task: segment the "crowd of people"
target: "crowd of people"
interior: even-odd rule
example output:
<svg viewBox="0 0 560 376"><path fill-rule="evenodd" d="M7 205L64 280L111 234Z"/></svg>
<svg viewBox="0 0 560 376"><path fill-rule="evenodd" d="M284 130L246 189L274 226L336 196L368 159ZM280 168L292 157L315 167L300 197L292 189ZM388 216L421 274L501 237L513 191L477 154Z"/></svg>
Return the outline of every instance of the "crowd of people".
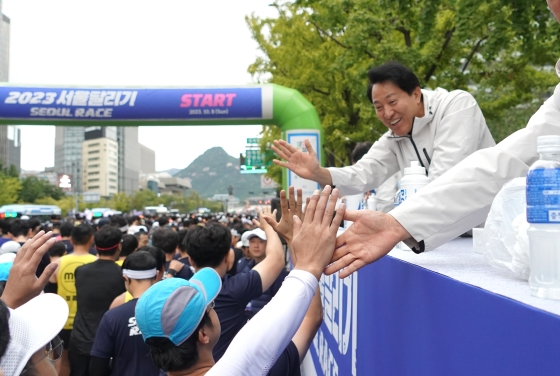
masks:
<svg viewBox="0 0 560 376"><path fill-rule="evenodd" d="M180 218L145 218L116 216L89 223L79 220L61 221L55 218L45 225L33 218L0 221L0 372L7 376L78 375L295 375L322 321L322 307L317 285L322 274L339 272L341 279L385 255L400 241L406 241L416 253L427 251L483 222L492 200L504 183L512 178L525 175L530 164L538 158L535 145L538 135L560 135L560 85L524 128L495 146L477 102L467 91L423 90L413 72L399 63L390 63L369 70L367 96L388 131L366 151L353 155L355 165L338 169L321 167L309 142L302 151L279 139L272 147L281 159L274 162L322 185L304 204L301 191L280 192L281 217L265 208L255 217L230 215ZM347 211L340 194L359 194L387 183L413 161L418 161L425 169L430 182L423 190L388 213L373 210ZM546 0L553 14L560 21L560 0ZM343 219L354 222L341 236L336 236ZM560 76L560 60L555 67Z"/></svg>
<svg viewBox="0 0 560 376"><path fill-rule="evenodd" d="M309 265L315 263L311 255L300 253L303 262L298 262L298 248L295 244L292 217L296 215L300 224L304 219L301 190L296 193L290 189L290 204L284 191L281 195L282 219L276 222L276 213L267 208L249 222L248 216L211 216L201 221L191 217L178 223L175 218L161 217L146 221L137 217L113 217L92 223L76 221L54 222L53 231L32 226L33 221L17 219L1 222L3 233L0 249L3 281L2 308L10 329L0 341L1 367L7 375L152 375L197 374L200 369L223 375L223 369L243 370L260 366L271 375L298 375L301 362L322 321L322 311L317 282L327 261L320 267ZM264 358L248 360L248 355L260 357L262 350L251 352L247 343L232 345L237 341L245 342L257 334L238 336L242 329L260 332L262 324L248 325L252 321L260 322L260 314L281 291L281 287L291 283L301 289L309 304L305 304L298 325L279 337L274 350ZM49 344L40 348L29 347L26 340L13 330L12 319L20 312L30 312L29 305L39 311L48 310L47 318L58 317L41 323ZM325 226L333 229L325 239L334 244L338 224L331 223L337 194L330 196L330 187L316 211L322 215L328 209L331 214L325 214ZM34 290L21 297L11 291L23 272ZM274 331L288 324L277 309L271 309L276 316ZM291 253L291 259L296 270L288 274L286 249ZM33 254L28 268L23 271L22 257ZM283 300L294 300L289 288L283 295ZM314 208L310 203L307 213L313 216ZM18 247L5 247L14 241ZM338 223L343 219L339 210Z"/></svg>

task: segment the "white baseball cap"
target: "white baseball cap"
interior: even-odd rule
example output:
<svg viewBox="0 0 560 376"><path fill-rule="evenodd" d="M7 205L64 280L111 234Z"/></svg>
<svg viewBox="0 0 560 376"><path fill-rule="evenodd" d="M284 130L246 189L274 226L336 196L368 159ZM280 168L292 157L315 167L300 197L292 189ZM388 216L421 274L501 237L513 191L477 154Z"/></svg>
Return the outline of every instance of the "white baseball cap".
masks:
<svg viewBox="0 0 560 376"><path fill-rule="evenodd" d="M0 254L9 253L17 253L21 247L22 247L20 243L13 241L6 241L0 248Z"/></svg>
<svg viewBox="0 0 560 376"><path fill-rule="evenodd" d="M10 340L5 353L0 362L0 367L3 371L5 376L16 376L20 374L32 355L47 345L61 330L64 326L67 320L69 311L67 303L63 298L56 294L47 293L39 295L23 305L14 310L9 309L9 322ZM40 318L39 320L37 314L40 311Z"/></svg>
<svg viewBox="0 0 560 376"><path fill-rule="evenodd" d="M265 232L261 229L259 228L257 228L249 232L249 235L247 236L247 240L249 240L252 238L257 237L264 241L268 240L267 239Z"/></svg>

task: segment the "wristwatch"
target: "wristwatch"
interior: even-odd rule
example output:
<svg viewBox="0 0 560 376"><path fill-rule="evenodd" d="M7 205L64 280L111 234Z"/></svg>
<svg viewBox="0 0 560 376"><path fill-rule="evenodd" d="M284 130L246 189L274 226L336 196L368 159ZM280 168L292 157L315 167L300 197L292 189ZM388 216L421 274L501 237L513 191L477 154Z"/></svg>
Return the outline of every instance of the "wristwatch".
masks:
<svg viewBox="0 0 560 376"><path fill-rule="evenodd" d="M177 271L173 269L168 269L167 274L173 276L171 277L175 277L177 275Z"/></svg>

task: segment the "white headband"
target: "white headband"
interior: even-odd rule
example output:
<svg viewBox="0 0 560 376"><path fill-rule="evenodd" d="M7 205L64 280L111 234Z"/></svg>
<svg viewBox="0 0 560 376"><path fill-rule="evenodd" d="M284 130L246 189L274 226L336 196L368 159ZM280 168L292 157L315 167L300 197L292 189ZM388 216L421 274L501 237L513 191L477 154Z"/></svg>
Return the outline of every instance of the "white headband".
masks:
<svg viewBox="0 0 560 376"><path fill-rule="evenodd" d="M152 278L156 276L157 272L156 268L152 268L154 269L146 270L137 270L123 269L122 271L123 275L129 278L134 279L147 279Z"/></svg>

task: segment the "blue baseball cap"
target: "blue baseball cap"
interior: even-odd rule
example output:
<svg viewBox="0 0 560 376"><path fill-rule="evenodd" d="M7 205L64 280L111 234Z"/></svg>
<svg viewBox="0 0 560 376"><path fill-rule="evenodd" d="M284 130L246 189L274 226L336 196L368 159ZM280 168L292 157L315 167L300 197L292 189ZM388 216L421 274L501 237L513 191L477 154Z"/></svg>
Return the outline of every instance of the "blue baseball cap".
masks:
<svg viewBox="0 0 560 376"><path fill-rule="evenodd" d="M0 281L7 281L11 269L13 265L13 262L5 262L0 264Z"/></svg>
<svg viewBox="0 0 560 376"><path fill-rule="evenodd" d="M218 273L212 268L202 268L188 281L181 278L172 278L163 280L150 287L138 300L135 311L137 324L145 340L152 337L165 337L178 346L190 337L199 325L209 306L215 300L221 289L221 279Z"/></svg>

